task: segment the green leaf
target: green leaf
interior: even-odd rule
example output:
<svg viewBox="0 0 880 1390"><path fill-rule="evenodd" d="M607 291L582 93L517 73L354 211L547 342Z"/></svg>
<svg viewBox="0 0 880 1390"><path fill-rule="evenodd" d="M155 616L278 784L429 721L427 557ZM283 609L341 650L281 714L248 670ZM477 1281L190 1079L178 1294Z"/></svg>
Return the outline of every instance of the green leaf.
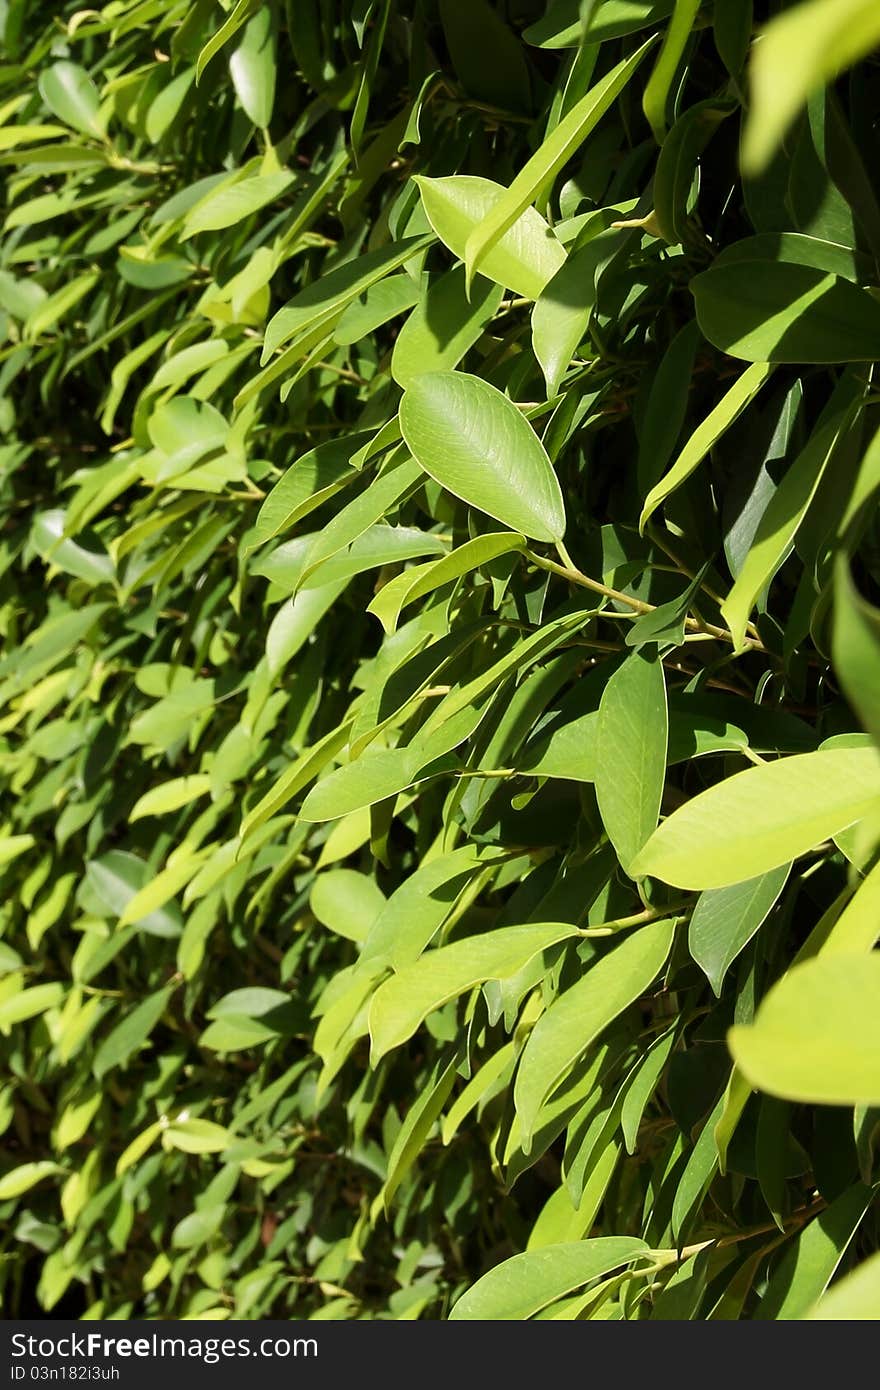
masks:
<svg viewBox="0 0 880 1390"><path fill-rule="evenodd" d="M482 277L471 289L470 299L466 296L464 267L457 266L438 279L432 281L398 335L391 358L391 374L406 391L417 377L426 373L454 369L480 337L498 310L503 294L501 287Z"/></svg>
<svg viewBox="0 0 880 1390"><path fill-rule="evenodd" d="M21 855L27 853L37 842L32 835L24 834L20 835L4 836L0 837L0 866L10 863Z"/></svg>
<svg viewBox="0 0 880 1390"><path fill-rule="evenodd" d="M387 901L373 878L350 869L335 869L318 875L310 895L310 908L319 922L348 939L360 942L365 940Z"/></svg>
<svg viewBox="0 0 880 1390"><path fill-rule="evenodd" d="M161 1120L150 1125L139 1134L126 1147L118 1158L115 1170L118 1177L145 1155L160 1136L163 1130L163 1124Z"/></svg>
<svg viewBox="0 0 880 1390"><path fill-rule="evenodd" d="M595 128L634 74L654 41L653 37L615 66L560 121L480 223L468 235L464 250L464 257L469 281L479 268L488 274L486 267L488 256L535 200L540 190L548 185Z"/></svg>
<svg viewBox="0 0 880 1390"><path fill-rule="evenodd" d="M729 1031L729 1046L739 1068L754 1087L785 1099L835 1105L880 1104L880 956L870 953L821 956L794 966L770 991L761 1004L752 1025L738 1025Z"/></svg>
<svg viewBox="0 0 880 1390"><path fill-rule="evenodd" d="M772 1277L755 1315L757 1320L799 1320L805 1317L815 1301L825 1290L847 1250L874 1195L871 1189L861 1184L856 1184L845 1191L825 1210L799 1232Z"/></svg>
<svg viewBox="0 0 880 1390"><path fill-rule="evenodd" d="M107 915L119 919L134 897L144 887L149 871L146 862L128 851L111 850L98 859L89 861L86 867L86 879ZM181 925L179 913L172 909L161 908L140 919L136 924L141 929L158 936L177 936Z"/></svg>
<svg viewBox="0 0 880 1390"><path fill-rule="evenodd" d="M379 522L370 526L346 548L342 547L331 558L321 561L313 568L311 558L312 549L323 540L322 532L301 536L280 546L270 554L251 563L251 573L264 576L288 592L325 586L367 571L401 563L411 558L446 553L444 543L437 537L414 528L390 525Z"/></svg>
<svg viewBox="0 0 880 1390"><path fill-rule="evenodd" d="M529 68L519 40L504 21L485 0L440 0L440 15L446 40L457 76L467 92L481 101L508 111L529 113L530 104ZM486 61L486 54L491 54L491 62Z"/></svg>
<svg viewBox="0 0 880 1390"><path fill-rule="evenodd" d="M279 199L295 183L295 176L288 171L253 175L213 189L187 213L181 235L181 241L206 231L221 230L235 226L249 216Z"/></svg>
<svg viewBox="0 0 880 1390"><path fill-rule="evenodd" d="M839 748L793 756L742 771L697 795L664 820L630 866L634 874L653 876L678 887L700 890L738 884L781 867L871 812L880 797L880 756L871 748Z"/></svg>
<svg viewBox="0 0 880 1390"><path fill-rule="evenodd" d="M537 300L546 285L565 261L565 251L543 217L533 208L527 208L508 228L482 260L481 273L489 279L529 299ZM466 244L471 233L502 200L507 190L490 180L467 175L443 178L413 177L420 191L426 217L440 239L460 260L464 258Z"/></svg>
<svg viewBox="0 0 880 1390"><path fill-rule="evenodd" d="M410 259L431 244L434 236L427 234L404 239L368 252L331 270L304 288L273 316L267 324L260 365L267 363L277 349L292 338L302 337L309 329L325 324L331 329L344 309L379 280L397 270Z"/></svg>
<svg viewBox="0 0 880 1390"><path fill-rule="evenodd" d="M723 888L707 890L698 899L690 921L688 942L691 955L705 973L716 995L720 997L724 976L732 963L761 926L777 901L787 880L791 865L785 865L750 880Z"/></svg>
<svg viewBox="0 0 880 1390"><path fill-rule="evenodd" d="M494 1052L472 1077L456 1098L442 1119L442 1139L445 1146L449 1145L466 1117L477 1107L489 1100L511 1076L515 1060L515 1045L512 1041Z"/></svg>
<svg viewBox="0 0 880 1390"><path fill-rule="evenodd" d="M517 758L517 771L540 777L547 776L588 783L595 782L598 764L598 711L591 711L560 726L545 737L536 739Z"/></svg>
<svg viewBox="0 0 880 1390"><path fill-rule="evenodd" d="M351 466L352 457L372 436L367 432L357 432L327 442L306 453L286 471L261 505L250 539L248 549L254 549L281 532L287 530L358 476Z"/></svg>
<svg viewBox="0 0 880 1390"><path fill-rule="evenodd" d="M527 537L544 541L560 540L565 531L565 511L560 488L548 456L533 430L510 400L484 380L461 373L439 372L418 377L406 392L400 408L400 421L405 441L422 469L455 495Z"/></svg>
<svg viewBox="0 0 880 1390"><path fill-rule="evenodd" d="M732 102L721 102L716 98L710 98L691 107L676 120L670 133L662 141L653 183L654 217L658 228L664 239L672 244L684 244L693 239L694 230L690 216L690 207L695 175L701 155L721 124L736 108ZM665 96L663 106L658 111L659 120L665 121Z"/></svg>
<svg viewBox="0 0 880 1390"><path fill-rule="evenodd" d="M35 549L47 563L86 581L91 585L95 585L112 581L115 574L114 560L102 549L90 548L64 536L67 513L62 508L40 512L35 516L31 532L31 539Z"/></svg>
<svg viewBox="0 0 880 1390"><path fill-rule="evenodd" d="M870 275L870 266L864 255L852 247L817 236L785 231L776 233L763 233L737 241L724 249L715 261L716 266L769 261L811 268L859 284Z"/></svg>
<svg viewBox="0 0 880 1390"><path fill-rule="evenodd" d="M0 678L6 679L5 693L7 698L28 687L36 679L44 675L72 652L84 641L107 608L107 604L92 604L78 610L60 613L31 632L21 647L0 658Z"/></svg>
<svg viewBox="0 0 880 1390"><path fill-rule="evenodd" d="M855 519L880 487L880 430L877 430L873 435L864 453L854 485L838 528L838 535L843 536Z"/></svg>
<svg viewBox="0 0 880 1390"><path fill-rule="evenodd" d="M277 1018L279 1010L288 1008L291 1002L290 996L281 990L257 986L250 986L236 989L225 995L207 1011L207 1016L211 1018L225 1017L231 1015L264 1019L271 1014Z"/></svg>
<svg viewBox="0 0 880 1390"><path fill-rule="evenodd" d="M416 961L403 967L377 990L370 1007L369 1024L374 1064L392 1048L399 1046L414 1034L425 1017L451 999L488 980L506 978L515 974L537 954L574 934L575 929L570 924L550 923L505 928L465 939L429 952Z"/></svg>
<svg viewBox="0 0 880 1390"><path fill-rule="evenodd" d="M688 39L692 31L701 0L675 0L673 14L664 37L662 48L643 94L643 110L658 143L663 145L667 130L666 111L670 91Z"/></svg>
<svg viewBox="0 0 880 1390"><path fill-rule="evenodd" d="M0 1177L0 1201L6 1201L21 1195L32 1188L47 1177L64 1174L66 1170L52 1161L41 1160L26 1163L12 1169Z"/></svg>
<svg viewBox="0 0 880 1390"><path fill-rule="evenodd" d="M272 5L263 4L247 22L241 41L229 57L229 70L238 100L249 118L258 128L265 129L269 126L274 104L276 75L275 28Z"/></svg>
<svg viewBox="0 0 880 1390"><path fill-rule="evenodd" d="M320 773L322 769L344 746L349 736L351 725L348 721L331 730L312 746L306 749L284 772L272 788L243 818L240 830L240 836L242 843L249 838Z"/></svg>
<svg viewBox="0 0 880 1390"><path fill-rule="evenodd" d="M186 1119L180 1116L163 1130L163 1146L191 1154L220 1153L230 1146L233 1138L229 1130L213 1122L199 1118Z"/></svg>
<svg viewBox="0 0 880 1390"><path fill-rule="evenodd" d="M86 272L68 280L60 289L37 304L28 316L23 326L24 336L32 341L47 333L76 307L95 287L100 277L95 272Z"/></svg>
<svg viewBox="0 0 880 1390"><path fill-rule="evenodd" d="M39 83L40 96L56 117L67 125L87 135L104 138L104 130L99 111L100 101L97 89L86 71L75 63L64 60L55 63L40 74Z"/></svg>
<svg viewBox="0 0 880 1390"><path fill-rule="evenodd" d="M880 610L865 600L855 587L846 555L841 552L836 562L834 574L834 612L832 650L835 670L848 699L876 743L880 746Z"/></svg>
<svg viewBox="0 0 880 1390"><path fill-rule="evenodd" d="M620 1113L621 1130L624 1136L627 1152L631 1154L636 1150L639 1129L645 1109L656 1088L676 1041L675 1029L671 1028L654 1042L638 1066L627 1085Z"/></svg>
<svg viewBox="0 0 880 1390"><path fill-rule="evenodd" d="M665 776L668 720L665 683L662 664L637 651L612 673L602 695L597 720L595 778L596 793L603 824L624 870L629 873L634 859L657 826Z"/></svg>
<svg viewBox="0 0 880 1390"><path fill-rule="evenodd" d="M313 539L304 558L298 582L300 586L320 566L363 537L381 518L394 511L422 479L418 464L408 457L405 450L395 452L385 467L369 486L335 514L327 524ZM322 570L317 581L322 584L335 582L332 570Z"/></svg>
<svg viewBox="0 0 880 1390"><path fill-rule="evenodd" d="M861 403L862 387L853 377L845 376L839 383L805 447L794 461L768 503L759 521L750 547L732 589L720 608L738 647L742 646L750 613L759 595L786 558L829 464L852 424Z"/></svg>
<svg viewBox="0 0 880 1390"><path fill-rule="evenodd" d="M286 603L278 610L266 636L266 658L270 674L273 678L277 677L307 643L320 621L336 601L346 585L347 579L342 579L298 593L292 602Z"/></svg>
<svg viewBox="0 0 880 1390"><path fill-rule="evenodd" d="M524 672L535 662L549 654L586 624L591 616L588 610L579 610L546 622L535 632L530 633L474 679L451 690L435 708L419 731L418 740L437 757L438 742L444 751L460 742L459 733L453 733L451 743L444 733L446 724L456 727L461 715L466 720L481 708L485 711L485 696L497 688L504 679L516 671Z"/></svg>
<svg viewBox="0 0 880 1390"><path fill-rule="evenodd" d="M319 781L307 796L299 813L301 819L307 821L323 821L337 819L396 795L412 784L418 775L422 762L420 751L407 746L367 752L355 761L342 766Z"/></svg>
<svg viewBox="0 0 880 1390"><path fill-rule="evenodd" d="M173 125L195 80L195 67L189 67L178 73L158 95L151 104L145 120L145 128L148 139L154 144L159 142Z"/></svg>
<svg viewBox="0 0 880 1390"><path fill-rule="evenodd" d="M246 23L255 10L259 8L262 0L238 0L220 27L199 52L196 67L196 81L200 80L206 66L223 47Z"/></svg>
<svg viewBox="0 0 880 1390"><path fill-rule="evenodd" d="M372 334L374 330L418 304L420 296L419 286L408 273L402 272L377 282L368 289L362 299L349 304L339 320L333 334L335 342L343 346L352 345Z"/></svg>
<svg viewBox="0 0 880 1390"><path fill-rule="evenodd" d="M200 373L229 355L226 343L207 340L175 353L164 361L156 373L151 384L153 390L157 392L168 386L178 387L195 375Z"/></svg>
<svg viewBox="0 0 880 1390"><path fill-rule="evenodd" d="M149 995L123 1018L112 1030L97 1049L92 1066L93 1075L99 1080L116 1067L124 1067L135 1053L146 1043L169 1003L173 992L173 986L166 986Z"/></svg>
<svg viewBox="0 0 880 1390"><path fill-rule="evenodd" d="M483 535L465 543L443 557L406 570L383 586L377 595L368 606L367 611L378 617L387 633L393 633L396 629L401 610L422 597L505 554L525 549L524 538L512 533L502 532Z"/></svg>
<svg viewBox="0 0 880 1390"><path fill-rule="evenodd" d="M695 277L691 283L699 326L704 336L724 352L752 363L830 363L872 361L880 351L880 303L871 294L837 275L804 265L767 259L752 259L716 264Z"/></svg>
<svg viewBox="0 0 880 1390"><path fill-rule="evenodd" d="M880 936L880 864L876 864L856 889L853 896L833 923L817 953L823 956L854 953L871 950Z"/></svg>
<svg viewBox="0 0 880 1390"><path fill-rule="evenodd" d="M692 1213L703 1197L719 1165L719 1160L715 1140L715 1128L723 1112L725 1098L723 1094L706 1119L690 1154L676 1189L671 1216L671 1230L677 1243L681 1243L680 1238Z"/></svg>
<svg viewBox="0 0 880 1390"><path fill-rule="evenodd" d="M62 1151L79 1141L88 1130L94 1117L101 1107L103 1096L101 1088L96 1083L87 1081L78 1091L59 1117L54 1132L54 1140L57 1151Z"/></svg>
<svg viewBox="0 0 880 1390"><path fill-rule="evenodd" d="M880 43L880 14L872 0L808 0L777 16L755 44L750 71L752 101L743 144L743 164L749 173L758 173L766 166L795 116L813 92L834 80L844 69L867 54ZM793 64L790 56L796 52L799 60Z"/></svg>
<svg viewBox="0 0 880 1390"><path fill-rule="evenodd" d="M178 1222L171 1233L171 1246L176 1249L192 1250L208 1242L219 1229L226 1214L227 1208L224 1202L199 1207Z"/></svg>
<svg viewBox="0 0 880 1390"><path fill-rule="evenodd" d="M723 435L754 399L771 375L772 367L768 362L757 362L747 368L693 433L673 465L660 482L653 487L646 498L638 525L643 532L651 516L672 492L681 486L707 456Z"/></svg>
<svg viewBox="0 0 880 1390"><path fill-rule="evenodd" d="M277 1031L260 1020L243 1015L228 1015L215 1020L202 1033L199 1038L199 1046L208 1050L226 1053L241 1051L256 1047L270 1041L277 1036Z"/></svg>
<svg viewBox="0 0 880 1390"><path fill-rule="evenodd" d="M761 1097L755 1139L755 1164L761 1193L778 1228L784 1233L787 1192L786 1178L792 1140L791 1133L791 1105L766 1095Z"/></svg>
<svg viewBox="0 0 880 1390"><path fill-rule="evenodd" d="M810 1320L876 1320L877 1309L880 1304L880 1251L866 1259L855 1269L831 1285L807 1313L799 1315Z"/></svg>
<svg viewBox="0 0 880 1390"><path fill-rule="evenodd" d="M708 567L708 561L700 570L679 597L657 606L652 611L642 615L630 626L625 635L625 645L638 649L650 643L657 643L660 651L683 645L688 614L693 603L702 588Z"/></svg>
<svg viewBox="0 0 880 1390"><path fill-rule="evenodd" d="M481 855L475 846L468 844L452 852L421 862L413 873L404 879L391 895L373 924L363 947L363 961L389 962L397 971L416 960L454 908L460 894L471 882L481 866Z"/></svg>
<svg viewBox="0 0 880 1390"><path fill-rule="evenodd" d="M185 886L194 875L201 861L201 856L186 853L182 859L170 860L163 870L143 884L124 907L119 919L119 928L148 920L168 903L181 888Z"/></svg>
<svg viewBox="0 0 880 1390"><path fill-rule="evenodd" d="M211 790L211 778L209 773L188 775L168 781L143 794L134 805L129 815L129 822L151 816L160 816L190 804Z"/></svg>
<svg viewBox="0 0 880 1390"><path fill-rule="evenodd" d="M16 125L0 130L0 150L6 150L15 148L19 145L43 140L56 139L69 133L64 127L48 124L40 125Z"/></svg>
<svg viewBox="0 0 880 1390"><path fill-rule="evenodd" d="M596 301L596 283L602 269L620 247L620 233L611 230L611 223L618 213L597 213L597 231L586 244L573 252L543 289L532 313L532 339L533 349L544 373L549 398L555 396L575 352L585 335Z"/></svg>
<svg viewBox="0 0 880 1390"><path fill-rule="evenodd" d="M53 982L33 986L20 991L5 998L0 1001L0 1029L7 1031L14 1025L58 1007L63 1001L66 992L64 984Z"/></svg>
<svg viewBox="0 0 880 1390"><path fill-rule="evenodd" d="M47 298L46 291L34 281L23 278L18 279L6 271L0 271L0 307L13 317L24 321L37 306Z"/></svg>
<svg viewBox="0 0 880 1390"><path fill-rule="evenodd" d="M555 0L542 20L530 26L523 35L527 42L548 49L575 47L587 40L597 45L656 24L669 16L673 8L674 0L605 0L585 11L579 0Z"/></svg>
<svg viewBox="0 0 880 1390"><path fill-rule="evenodd" d="M527 1140L533 1132L541 1108L571 1068L605 1027L650 987L669 956L675 927L675 919L660 919L633 932L609 952L590 964L582 978L559 996L539 1020L526 1043L517 1073L514 1093L516 1109L523 1134Z"/></svg>
<svg viewBox="0 0 880 1390"><path fill-rule="evenodd" d="M420 1153L450 1093L456 1077L456 1067L454 1059L445 1065L440 1061L404 1119L389 1156L387 1173L382 1189L372 1204L371 1215L374 1220L383 1207L387 1214L402 1181Z"/></svg>
<svg viewBox="0 0 880 1390"><path fill-rule="evenodd" d="M551 1245L514 1256L483 1275L456 1303L450 1313L450 1320L526 1320L555 1301L613 1270L632 1263L650 1253L647 1246L642 1240L630 1237L601 1237L583 1241Z"/></svg>

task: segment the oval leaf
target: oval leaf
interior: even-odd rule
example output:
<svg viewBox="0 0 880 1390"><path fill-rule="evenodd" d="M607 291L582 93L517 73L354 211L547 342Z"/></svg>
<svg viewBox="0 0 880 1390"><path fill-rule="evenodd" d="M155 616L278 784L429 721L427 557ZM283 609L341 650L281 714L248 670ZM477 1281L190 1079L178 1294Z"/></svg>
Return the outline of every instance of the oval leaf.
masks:
<svg viewBox="0 0 880 1390"><path fill-rule="evenodd" d="M547 542L561 540L565 529L565 511L560 487L546 451L526 420L507 397L483 380L462 373L440 372L418 377L405 394L400 409L401 430L408 447L423 470L453 494L529 538Z"/></svg>
<svg viewBox="0 0 880 1390"><path fill-rule="evenodd" d="M724 888L708 890L701 895L693 912L689 926L689 947L692 957L704 971L716 995L720 997L722 982L729 966L760 927L779 898L788 876L790 866L786 864L777 869L747 881Z"/></svg>
<svg viewBox="0 0 880 1390"><path fill-rule="evenodd" d="M828 363L872 361L880 355L880 303L864 290L836 275L803 265L758 259L717 265L697 276L691 283L700 329L709 341L726 353L750 362L785 363Z"/></svg>
<svg viewBox="0 0 880 1390"><path fill-rule="evenodd" d="M736 1026L728 1033L729 1047L739 1068L754 1087L785 1099L822 1104L851 1105L880 1105L880 955L873 953L822 957L797 964L773 987L760 1006L753 1024Z"/></svg>
<svg viewBox="0 0 880 1390"><path fill-rule="evenodd" d="M615 1268L628 1264L648 1253L648 1247L643 1241L630 1237L605 1237L586 1241L557 1244L519 1254L492 1269L459 1299L450 1314L450 1320L525 1320L549 1304Z"/></svg>
<svg viewBox="0 0 880 1390"><path fill-rule="evenodd" d="M677 887L699 889L724 887L779 868L865 816L876 805L880 794L880 758L872 748L836 748L791 757L742 771L695 797L663 821L631 865L635 875L649 874Z"/></svg>
<svg viewBox="0 0 880 1390"><path fill-rule="evenodd" d="M544 219L534 208L528 208L508 229L481 261L480 271L485 277L530 299L536 300L545 286L565 262L565 251ZM438 237L459 259L463 259L469 234L504 197L506 189L490 180L471 176L456 176L438 179L417 176L413 179L419 187L426 216Z"/></svg>
<svg viewBox="0 0 880 1390"><path fill-rule="evenodd" d="M515 1106L524 1135L531 1135L541 1108L570 1068L602 1030L649 987L664 964L671 948L675 925L674 919L662 919L635 931L612 950L590 965L582 978L557 998L536 1025L524 1049L515 1085Z"/></svg>
<svg viewBox="0 0 880 1390"><path fill-rule="evenodd" d="M67 125L87 135L102 137L104 133L99 113L100 100L96 86L86 71L75 63L64 60L56 63L41 74L39 81L39 90L44 101L56 117Z"/></svg>
<svg viewBox="0 0 880 1390"><path fill-rule="evenodd" d="M638 650L612 674L601 698L597 727L597 755L595 765L596 794L604 826L623 868L629 873L629 866L658 823L666 767L668 720L664 670L659 660L649 660Z"/></svg>
<svg viewBox="0 0 880 1390"><path fill-rule="evenodd" d="M270 123L274 103L276 79L275 37L272 5L261 5L245 27L243 37L229 58L229 69L237 97L250 120L261 129L265 129Z"/></svg>
<svg viewBox="0 0 880 1390"><path fill-rule="evenodd" d="M430 952L401 970L380 987L373 999L370 1011L370 1029L374 1062L412 1036L424 1018L444 1003L476 985L491 979L503 979L514 974L539 952L574 934L575 928L568 924L552 923L505 928L466 939Z"/></svg>

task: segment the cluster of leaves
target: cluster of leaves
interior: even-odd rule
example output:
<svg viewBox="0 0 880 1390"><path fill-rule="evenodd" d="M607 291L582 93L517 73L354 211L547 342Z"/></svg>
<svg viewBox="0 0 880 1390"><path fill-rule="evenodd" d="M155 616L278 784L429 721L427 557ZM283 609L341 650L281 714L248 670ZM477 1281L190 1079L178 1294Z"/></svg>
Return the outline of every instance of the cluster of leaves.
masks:
<svg viewBox="0 0 880 1390"><path fill-rule="evenodd" d="M1 6L0 160L5 176L0 268L0 771L2 778L0 953L0 1283L8 1311L120 1317L710 1319L874 1316L880 1302L876 1143L880 1110L880 682L880 434L873 360L880 359L880 95L877 0L624 0L218 0L112 0L100 11L9 0Z"/></svg>

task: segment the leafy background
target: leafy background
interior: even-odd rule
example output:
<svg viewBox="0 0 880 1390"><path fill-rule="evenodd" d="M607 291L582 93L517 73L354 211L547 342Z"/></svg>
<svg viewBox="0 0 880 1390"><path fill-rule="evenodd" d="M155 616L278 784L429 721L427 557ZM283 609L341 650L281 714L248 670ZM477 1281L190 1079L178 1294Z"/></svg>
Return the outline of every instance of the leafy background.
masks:
<svg viewBox="0 0 880 1390"><path fill-rule="evenodd" d="M879 40L876 0L583 0L287 0L116 0L99 10L3 0L0 114L5 217L0 242L1 619L0 1282L7 1315L208 1318L786 1319L878 1316L877 1138L880 1115L880 762L880 554L875 359L880 357Z"/></svg>

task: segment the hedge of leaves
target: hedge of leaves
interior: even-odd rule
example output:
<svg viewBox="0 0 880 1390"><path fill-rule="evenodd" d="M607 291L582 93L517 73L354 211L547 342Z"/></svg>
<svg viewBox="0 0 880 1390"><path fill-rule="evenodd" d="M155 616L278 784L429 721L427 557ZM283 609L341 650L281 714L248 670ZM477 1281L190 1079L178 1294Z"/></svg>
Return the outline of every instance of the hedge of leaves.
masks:
<svg viewBox="0 0 880 1390"><path fill-rule="evenodd" d="M880 402L873 376L880 338L880 10L875 1L603 0L539 0L113 0L100 10L8 0L0 8L0 158L5 182L0 261L0 769L4 786L0 830L0 1285L9 1315L206 1318L781 1319L877 1316L880 1081L880 730Z"/></svg>

